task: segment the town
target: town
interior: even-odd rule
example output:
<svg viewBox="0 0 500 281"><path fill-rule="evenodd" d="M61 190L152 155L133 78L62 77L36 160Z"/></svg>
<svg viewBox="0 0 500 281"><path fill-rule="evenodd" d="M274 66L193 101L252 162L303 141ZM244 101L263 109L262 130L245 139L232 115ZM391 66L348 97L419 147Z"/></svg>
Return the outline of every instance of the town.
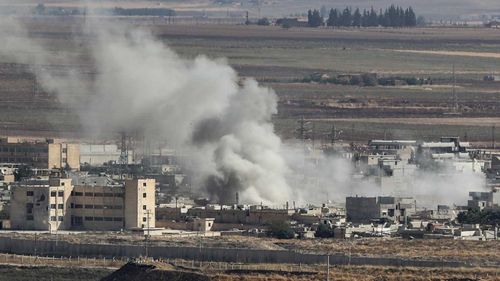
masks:
<svg viewBox="0 0 500 281"><path fill-rule="evenodd" d="M437 238L487 240L498 239L498 213L500 205L499 177L500 171L500 154L493 149L475 149L457 137L444 137L434 143L409 140L372 140L362 146L331 146L319 151L310 152L305 161L321 165L323 158L340 157L352 166L349 184L370 184L368 194L353 194L335 202L327 198L322 202L283 201L280 206L252 205L239 201L238 191L222 201L214 201L207 197L200 197L200 188L193 186L174 151L165 147L145 155L131 148L128 140L111 144L91 144L52 139L33 139L5 137L0 143L2 195L2 228L21 231L28 230L55 232L60 231L126 231L154 235L188 235L194 233L213 236L220 235L276 236L280 238L302 238L329 237L339 239L350 239L356 237L372 237ZM435 198L429 202L419 194L412 191L419 177L426 174L431 177L449 178L474 175L483 180L465 188L454 186L448 192L458 193L460 197L469 199L465 202L441 202ZM430 188L438 190L443 187L442 181L436 180ZM308 181L313 175L303 174L301 180ZM335 194L335 185L329 191Z"/></svg>

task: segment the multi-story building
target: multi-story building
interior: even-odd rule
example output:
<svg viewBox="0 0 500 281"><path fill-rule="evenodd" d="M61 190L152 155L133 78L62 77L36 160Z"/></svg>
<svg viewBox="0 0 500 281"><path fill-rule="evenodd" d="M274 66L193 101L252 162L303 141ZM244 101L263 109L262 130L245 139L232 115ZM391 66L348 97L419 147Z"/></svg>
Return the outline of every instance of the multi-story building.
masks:
<svg viewBox="0 0 500 281"><path fill-rule="evenodd" d="M47 169L53 169L70 168L76 170L80 169L80 151L79 144L74 143L56 142L55 140L49 139L44 141L36 140L25 140L6 138L0 138L0 163L11 163L24 164L34 168Z"/></svg>
<svg viewBox="0 0 500 281"><path fill-rule="evenodd" d="M80 230L113 230L155 227L155 181L150 179L142 179L126 180L124 184L112 182L98 181L91 182L85 181L77 181L73 186L71 178L52 177L47 181L37 181L23 182L12 186L11 215L11 225L12 229L37 230L67 230L71 229Z"/></svg>

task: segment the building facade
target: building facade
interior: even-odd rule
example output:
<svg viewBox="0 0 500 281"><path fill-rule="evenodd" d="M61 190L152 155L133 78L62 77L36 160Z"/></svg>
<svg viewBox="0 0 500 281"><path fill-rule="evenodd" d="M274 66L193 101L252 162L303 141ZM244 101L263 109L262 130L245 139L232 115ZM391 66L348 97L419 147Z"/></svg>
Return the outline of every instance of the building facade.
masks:
<svg viewBox="0 0 500 281"><path fill-rule="evenodd" d="M52 177L47 181L38 181L24 182L12 186L11 215L11 225L12 229L31 230L46 230L50 231L61 230L91 230L102 231L154 227L155 195L155 180L141 179L127 180L124 185L115 183L110 185L77 184L73 186L71 178Z"/></svg>
<svg viewBox="0 0 500 281"><path fill-rule="evenodd" d="M45 169L57 169L70 168L78 171L80 167L80 149L79 144L74 143L56 142L54 140L36 141L13 140L8 138L2 138L0 141L0 163L20 164L24 164L34 168Z"/></svg>

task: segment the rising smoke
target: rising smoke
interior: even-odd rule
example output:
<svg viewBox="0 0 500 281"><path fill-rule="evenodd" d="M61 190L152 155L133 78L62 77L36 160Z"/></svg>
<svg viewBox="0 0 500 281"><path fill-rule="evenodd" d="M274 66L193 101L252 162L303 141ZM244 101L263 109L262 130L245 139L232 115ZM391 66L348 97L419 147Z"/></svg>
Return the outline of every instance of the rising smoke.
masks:
<svg viewBox="0 0 500 281"><path fill-rule="evenodd" d="M289 201L320 203L328 201L344 202L345 196L369 196L386 195L374 183L352 180L355 173L350 161L337 157L327 157L317 161L310 161L311 155L304 152L302 145L284 144L275 133L271 120L272 115L277 113L277 97L271 89L260 87L254 79L240 79L232 68L222 59L214 60L201 55L191 60L182 58L146 31L103 23L88 23L83 32L89 40L88 49L92 72L75 66L75 58L69 54L58 53L32 39L16 22L3 20L0 24L0 33L3 43L0 47L0 58L30 65L45 90L56 94L60 102L76 111L88 136L106 136L120 132L137 132L158 139L167 140L185 159L184 164L191 173L195 186L208 193L214 201L233 202L238 192L241 202L274 205ZM478 176L464 174L456 175L450 180L433 173L427 173L418 177L404 195L434 203L463 203L470 188L478 184ZM64 65L61 69L49 65Z"/></svg>
<svg viewBox="0 0 500 281"><path fill-rule="evenodd" d="M274 132L270 117L277 112L277 98L272 90L261 87L252 79L241 80L232 68L223 60L212 60L200 55L193 60L183 59L144 30L130 29L101 23L97 25L90 23L85 29L90 39L90 60L94 62L95 74L90 80L79 68L71 67L60 70L44 67L56 61L69 65L66 58L54 54L47 48L30 39L17 24L3 22L1 36L7 40L0 53L4 57L14 58L18 62L30 64L37 75L42 86L48 91L56 94L61 102L76 110L88 135L99 136L119 132L138 132L159 139L167 139L170 145L181 151L194 175L195 183L206 188L215 201L233 202L237 192L243 202L262 203L283 202L291 198L290 189L285 180L287 166L281 156L281 140ZM88 97L83 100L74 97Z"/></svg>

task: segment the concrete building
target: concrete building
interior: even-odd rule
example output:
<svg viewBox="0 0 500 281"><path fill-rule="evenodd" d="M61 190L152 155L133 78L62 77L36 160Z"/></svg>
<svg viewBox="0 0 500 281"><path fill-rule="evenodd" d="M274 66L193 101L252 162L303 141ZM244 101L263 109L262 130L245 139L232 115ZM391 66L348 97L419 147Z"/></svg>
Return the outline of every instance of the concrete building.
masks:
<svg viewBox="0 0 500 281"><path fill-rule="evenodd" d="M125 183L125 229L140 228L155 228L155 180L151 179L140 179L138 180L127 180Z"/></svg>
<svg viewBox="0 0 500 281"><path fill-rule="evenodd" d="M12 186L11 215L11 225L12 229L35 230L47 230L51 231L60 230L115 230L154 227L155 195L154 180L146 179L125 180L125 185L117 183L99 185L79 182L72 184L72 179L59 176L53 176L47 181L27 181Z"/></svg>
<svg viewBox="0 0 500 281"><path fill-rule="evenodd" d="M500 191L498 190L492 190L494 191L486 192L469 192L470 201L469 199L467 207L469 208L488 209L500 209Z"/></svg>
<svg viewBox="0 0 500 281"><path fill-rule="evenodd" d="M121 151L119 147L115 144L80 144L80 161L81 165L102 166L107 163L118 163L120 160ZM127 164L133 164L133 151L129 150L127 154L128 155Z"/></svg>
<svg viewBox="0 0 500 281"><path fill-rule="evenodd" d="M417 142L413 140L370 140L368 144L371 153L377 155L392 155L397 156L397 159L407 161L413 158L417 144Z"/></svg>
<svg viewBox="0 0 500 281"><path fill-rule="evenodd" d="M359 197L346 197L346 217L348 221L356 223L361 222L366 222L373 218L379 217L379 211L376 197Z"/></svg>
<svg viewBox="0 0 500 281"><path fill-rule="evenodd" d="M295 212L295 210L279 209L270 209L259 206L251 206L248 208L193 208L187 211L189 216L203 218L214 218L216 223L225 223L246 224L263 225L278 222L288 221Z"/></svg>
<svg viewBox="0 0 500 281"><path fill-rule="evenodd" d="M413 198L405 197L400 197L383 196L379 197L346 197L346 216L348 221L355 223L366 223L373 219L378 219L383 218L395 222L404 222L406 217L410 216L416 213L416 203Z"/></svg>
<svg viewBox="0 0 500 281"><path fill-rule="evenodd" d="M5 138L0 138L0 163L11 163L24 164L34 168L47 169L59 169L70 168L78 171L80 167L80 149L79 144L73 143L57 142L51 138L44 141L26 141L17 139Z"/></svg>

